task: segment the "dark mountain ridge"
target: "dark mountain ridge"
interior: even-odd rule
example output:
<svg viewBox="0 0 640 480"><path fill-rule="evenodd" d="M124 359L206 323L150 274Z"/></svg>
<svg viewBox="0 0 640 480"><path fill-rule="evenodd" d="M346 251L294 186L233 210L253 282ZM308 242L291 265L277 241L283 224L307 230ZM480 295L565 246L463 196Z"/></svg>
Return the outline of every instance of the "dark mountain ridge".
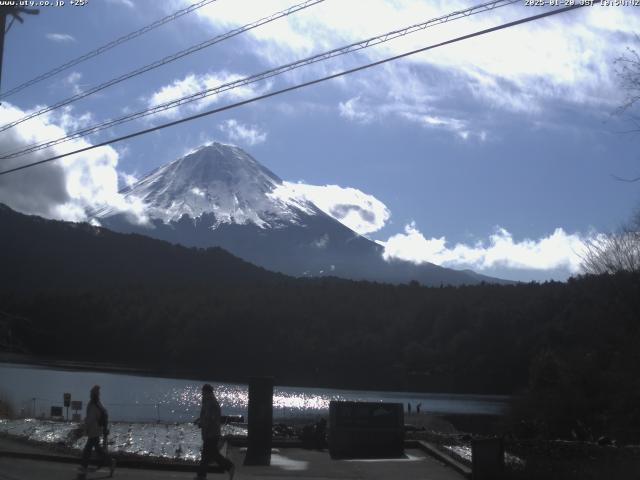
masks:
<svg viewBox="0 0 640 480"><path fill-rule="evenodd" d="M219 246L239 257L270 270L294 276L335 276L348 279L396 283L415 281L428 286L476 284L483 282L498 283L514 283L508 281L426 263L419 265L399 260L383 260L383 247L350 229L322 211L310 201L290 195L281 179L241 149L232 146L214 143L156 169L121 193L126 197L142 200L146 206L147 224L133 221L130 215L109 208L95 213L95 217L102 225L115 231L140 234L191 247Z"/></svg>
<svg viewBox="0 0 640 480"><path fill-rule="evenodd" d="M116 287L130 285L159 286L235 284L282 281L287 277L255 266L217 247L203 249L189 248L164 242L141 235L116 233L104 228L84 223L75 223L51 220L21 214L0 203L0 255L2 267L0 287L13 290L39 289Z"/></svg>

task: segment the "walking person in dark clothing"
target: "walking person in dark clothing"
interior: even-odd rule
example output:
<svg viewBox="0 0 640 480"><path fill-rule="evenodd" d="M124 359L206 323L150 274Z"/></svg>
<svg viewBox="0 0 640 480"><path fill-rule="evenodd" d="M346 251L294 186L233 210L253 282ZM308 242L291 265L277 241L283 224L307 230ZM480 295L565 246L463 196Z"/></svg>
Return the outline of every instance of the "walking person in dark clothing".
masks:
<svg viewBox="0 0 640 480"><path fill-rule="evenodd" d="M90 400L87 406L85 421L85 432L88 438L85 446L83 452L81 464L79 468L79 477L85 477L93 448L101 458L101 466L108 465L112 477L116 466L116 461L109 456L100 444L100 438L104 433L106 442L108 415L106 410L100 401L100 387L96 384L90 391Z"/></svg>
<svg viewBox="0 0 640 480"><path fill-rule="evenodd" d="M195 422L201 429L202 440L203 444L202 449L201 460L196 479L205 479L206 477L208 464L214 461L220 465L223 469L229 473L230 480L233 479L235 472L235 465L221 454L218 449L218 443L221 437L221 408L215 396L211 385L205 384L202 388L202 404L200 416Z"/></svg>

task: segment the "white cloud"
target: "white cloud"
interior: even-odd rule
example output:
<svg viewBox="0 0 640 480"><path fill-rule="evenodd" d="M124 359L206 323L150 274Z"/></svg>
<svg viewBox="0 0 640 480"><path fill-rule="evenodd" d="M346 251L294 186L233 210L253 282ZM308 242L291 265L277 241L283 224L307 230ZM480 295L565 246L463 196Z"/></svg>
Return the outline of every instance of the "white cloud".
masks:
<svg viewBox="0 0 640 480"><path fill-rule="evenodd" d="M81 72L73 71L62 80L65 88L70 89L74 95L81 94L82 90L79 83L82 77Z"/></svg>
<svg viewBox="0 0 640 480"><path fill-rule="evenodd" d="M487 140L486 127L477 119L478 113L471 115L467 112L459 110L457 96L453 96L445 91L441 85L429 86L421 82L419 73L414 66L400 65L388 65L372 73L366 78L359 78L357 82L358 95L338 104L339 113L344 118L357 123L363 123L397 121L410 122L426 129L445 131L464 140L473 138L483 142ZM455 99L451 106L447 106L446 101ZM384 85L384 89L379 88Z"/></svg>
<svg viewBox="0 0 640 480"><path fill-rule="evenodd" d="M120 180L125 187L130 187L137 183L139 179L135 174L129 174L125 172L121 171L118 171L118 176Z"/></svg>
<svg viewBox="0 0 640 480"><path fill-rule="evenodd" d="M135 5L132 0L106 0L110 3L115 4L119 4L126 7L131 8L135 8Z"/></svg>
<svg viewBox="0 0 640 480"><path fill-rule="evenodd" d="M267 133L261 130L256 125L246 125L241 123L234 119L229 119L218 127L221 131L227 135L228 139L232 142L237 142L252 146L266 141Z"/></svg>
<svg viewBox="0 0 640 480"><path fill-rule="evenodd" d="M341 116L350 120L362 123L370 123L375 117L374 112L370 109L362 108L359 104L360 97L355 97L343 102L339 102L339 112Z"/></svg>
<svg viewBox="0 0 640 480"><path fill-rule="evenodd" d="M77 115L73 112L73 107L68 105L50 113L48 118L49 122L58 126L63 130L68 132L70 131L74 131L93 124L95 120L91 112L87 112Z"/></svg>
<svg viewBox="0 0 640 480"><path fill-rule="evenodd" d="M434 128L447 130L459 135L462 139L467 140L469 137L469 130L467 122L454 118L450 118L424 114L419 114L411 112L402 112L401 115L408 120L415 122L427 128Z"/></svg>
<svg viewBox="0 0 640 480"><path fill-rule="evenodd" d="M618 97L612 72L612 63L640 28L640 18L631 7L608 7L595 6L585 8L474 38L413 56L401 63L434 67L443 75L455 75L457 81L448 86L452 89L466 84L473 96L496 108L538 113L544 99L560 99L580 104L615 105ZM419 2L412 0L350 0L349 2L327 1L247 33L243 38L249 39L247 48L274 63L275 58L280 63L428 20L470 6L469 2L446 0ZM370 60L405 52L537 13L541 11L518 4L481 13L417 32L361 52ZM218 2L198 10L196 16L214 25L218 30L240 26L289 6L286 0L261 0L247 10L240 2ZM390 82L384 79L374 87L380 92L390 92ZM421 85L433 84L434 78L425 77L418 80ZM352 85L356 80L351 79L346 85ZM318 64L311 69L325 68ZM366 12L367 22L361 21Z"/></svg>
<svg viewBox="0 0 640 480"><path fill-rule="evenodd" d="M142 212L142 205L134 199L126 200L118 193L117 151L110 147L102 147L30 168L0 176L0 201L21 212L70 221L83 221L89 219L86 212L103 207L109 207L131 213L138 218ZM65 135L66 131L61 124L68 126L78 122L82 115L73 120L71 110L66 110L56 116L49 114L38 116L0 134L0 152L12 152L29 145ZM3 170L40 160L74 149L90 146L87 141L78 139L71 142L13 159L2 160ZM4 102L0 108L0 116L9 123L30 113Z"/></svg>
<svg viewBox="0 0 640 480"><path fill-rule="evenodd" d="M390 115L416 124L424 128L442 130L449 132L465 140L473 137L485 142L488 134L483 130L475 130L470 121L457 118L448 114L440 109L425 103L405 103L401 97L390 91L389 96L394 98L381 99L364 102L360 95L338 104L340 116L356 123L367 124L376 121L387 122Z"/></svg>
<svg viewBox="0 0 640 480"><path fill-rule="evenodd" d="M147 98L148 107L154 107L190 95L244 78L242 75L222 71L217 73L201 74L190 74L169 84L162 87ZM269 87L269 82L261 84L259 88L254 85L248 85L235 88L188 103L184 105L161 112L155 115L171 118L175 118L187 113L192 113L200 111L213 104L226 100L236 100L257 95L264 89Z"/></svg>
<svg viewBox="0 0 640 480"><path fill-rule="evenodd" d="M390 212L386 205L372 195L367 194L355 188L332 185L319 186L285 181L274 193L274 195L310 201L324 212L342 223L359 234L364 235L381 229L390 217Z"/></svg>
<svg viewBox="0 0 640 480"><path fill-rule="evenodd" d="M314 38L305 31L305 27L316 23L305 14L312 11L318 12L314 7L306 10L257 28L250 31L246 35L259 41L252 48L255 53L263 57L271 63L283 63L292 53L309 52L319 43L325 43L322 38ZM197 16L212 24L219 30L230 30L269 16L276 12L289 8L292 4L286 0L262 0L258 2L252 2L250 8L240 2L215 2L199 9L195 12ZM185 6L191 4L189 0L182 1Z"/></svg>
<svg viewBox="0 0 640 480"><path fill-rule="evenodd" d="M385 260L400 259L418 264L428 262L447 267L463 267L481 271L497 267L505 267L513 269L549 270L556 269L565 269L572 273L579 272L586 241L594 237L594 234L583 236L577 233L569 234L559 227L550 235L536 240L526 239L515 241L510 233L502 228L498 228L494 234L490 236L487 242L479 242L474 245L461 244L449 245L445 237L435 238L426 238L413 222L406 226L404 232L392 236L385 242L377 242L385 247L384 256Z"/></svg>
<svg viewBox="0 0 640 480"><path fill-rule="evenodd" d="M45 35L47 36L45 37L52 41L64 43L67 42L75 42L76 40L73 36L69 34L59 33L49 33Z"/></svg>

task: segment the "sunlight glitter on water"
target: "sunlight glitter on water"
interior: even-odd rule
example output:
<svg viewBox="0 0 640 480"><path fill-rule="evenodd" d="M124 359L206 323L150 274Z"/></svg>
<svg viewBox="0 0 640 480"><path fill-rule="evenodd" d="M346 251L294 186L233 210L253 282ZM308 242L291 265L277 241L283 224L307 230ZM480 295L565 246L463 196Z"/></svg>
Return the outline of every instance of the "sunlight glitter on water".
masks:
<svg viewBox="0 0 640 480"><path fill-rule="evenodd" d="M102 385L102 401L114 421L133 422L191 422L199 415L201 402L201 389L204 382L190 380L84 371L69 371L35 366L0 363L0 376L7 385L12 385L8 400L18 414L48 417L51 406L62 406L63 391L70 393L73 399L83 401L83 409L78 413L84 413L89 390L95 384ZM380 402L392 402L416 405L421 404L423 413L502 414L509 401L508 397L490 396L412 393L408 392L355 391L330 389L276 386L274 390L273 403L274 418L304 418L327 415L330 401L337 400ZM217 382L210 382L222 407L223 415L243 416L247 419L248 399L248 385Z"/></svg>
<svg viewBox="0 0 640 480"><path fill-rule="evenodd" d="M138 455L190 460L194 461L200 459L200 451L202 443L200 430L194 425L190 423L174 424L152 423L131 423L115 422L110 424L109 445L111 451ZM82 450L86 442L86 437L82 437L80 431L82 427L80 423L30 419L6 420L0 418L0 433L6 434L36 442L42 442L66 446L78 451ZM222 435L247 436L247 429L238 425L222 425Z"/></svg>
<svg viewBox="0 0 640 480"><path fill-rule="evenodd" d="M341 400L344 398L340 395L332 395L317 393L308 393L297 391L293 391L286 389L275 389L273 399L273 406L276 416L296 416L312 414L328 413L329 405L332 400Z"/></svg>
<svg viewBox="0 0 640 480"><path fill-rule="evenodd" d="M190 385L183 388L173 388L164 394L159 404L168 409L172 416L182 419L190 417L196 418L199 414L202 400L200 385ZM213 384L215 395L225 413L236 415L241 414L247 408L248 402L248 388L239 385L225 384Z"/></svg>
<svg viewBox="0 0 640 480"><path fill-rule="evenodd" d="M328 411L330 401L341 399L341 395L334 395L307 393L277 388L274 390L273 403L274 413L289 416L294 416L307 413L318 413ZM186 417L190 414L195 417L199 412L201 401L201 392L199 386L189 386L183 389L175 388L165 393L164 397L159 404L168 408L171 413ZM224 412L229 414L238 415L246 414L248 403L248 390L247 386L224 384L215 384L214 392Z"/></svg>

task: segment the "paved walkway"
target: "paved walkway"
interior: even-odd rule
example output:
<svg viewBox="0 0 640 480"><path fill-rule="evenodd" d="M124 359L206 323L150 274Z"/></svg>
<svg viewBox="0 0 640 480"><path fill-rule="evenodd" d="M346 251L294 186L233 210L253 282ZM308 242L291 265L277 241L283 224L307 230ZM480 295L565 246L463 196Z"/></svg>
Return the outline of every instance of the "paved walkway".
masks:
<svg viewBox="0 0 640 480"><path fill-rule="evenodd" d="M418 449L410 449L406 451L406 458L400 459L370 460L332 460L326 452L291 448L274 450L271 467L243 467L244 449L230 448L228 454L238 467L235 479L274 480L298 478L320 480L355 479L378 480L464 480L463 476ZM72 480L76 478L77 465L67 463L0 457L0 480L25 480L29 479ZM181 479L192 479L195 473L144 469L129 469L121 468L116 471L115 478L119 480ZM87 480L96 480L108 478L108 470L98 470L87 474ZM17 445L4 439L0 439L0 450L12 447L13 450L25 448L31 451L33 447ZM227 474L209 474L209 479L227 479Z"/></svg>
<svg viewBox="0 0 640 480"><path fill-rule="evenodd" d="M236 480L247 479L280 480L296 478L312 478L316 480L353 479L382 480L419 480L460 480L464 478L449 468L417 451L407 451L407 459L370 461L348 460L333 461L326 453L294 449L289 450L272 455L272 467L244 467L239 461L243 455L239 452L233 452L231 456L238 464ZM48 479L53 480L70 480L76 477L76 466L72 464L7 458L0 458L0 480ZM190 479L194 477L194 473L130 469L118 469L114 477L120 480L175 479ZM87 480L95 480L108 478L108 471L98 470L87 475ZM209 474L209 478L227 478L227 474Z"/></svg>

